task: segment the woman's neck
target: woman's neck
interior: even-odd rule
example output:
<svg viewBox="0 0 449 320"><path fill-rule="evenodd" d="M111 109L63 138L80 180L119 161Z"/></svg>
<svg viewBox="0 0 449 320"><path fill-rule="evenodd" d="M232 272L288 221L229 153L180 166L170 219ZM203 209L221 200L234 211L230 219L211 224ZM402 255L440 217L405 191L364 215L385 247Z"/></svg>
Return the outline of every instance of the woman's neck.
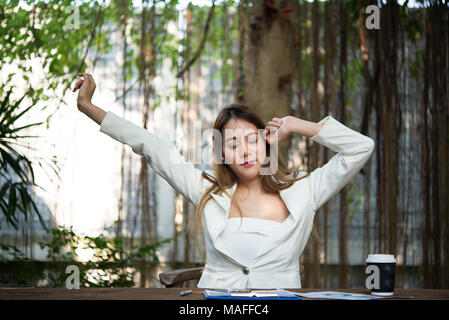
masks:
<svg viewBox="0 0 449 320"><path fill-rule="evenodd" d="M257 178L250 181L239 181L237 185L237 189L243 190L246 191L245 194L248 190L252 194L259 194L263 193L261 178Z"/></svg>

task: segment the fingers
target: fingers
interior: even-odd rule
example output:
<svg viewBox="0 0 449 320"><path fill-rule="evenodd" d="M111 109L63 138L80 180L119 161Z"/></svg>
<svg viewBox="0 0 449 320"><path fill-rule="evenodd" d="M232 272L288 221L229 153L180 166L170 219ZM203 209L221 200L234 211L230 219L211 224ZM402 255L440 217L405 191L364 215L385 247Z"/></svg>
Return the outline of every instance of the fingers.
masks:
<svg viewBox="0 0 449 320"><path fill-rule="evenodd" d="M79 89L86 79L88 77L85 77L84 81L83 79L79 79L75 84L74 88L73 88L72 92L74 92L78 89ZM79 73L77 74L80 78L81 77L85 76L85 73Z"/></svg>
<svg viewBox="0 0 449 320"><path fill-rule="evenodd" d="M271 118L273 119L267 123L269 124L267 125L279 128L282 124L282 119L280 118L274 117L275 118Z"/></svg>
<svg viewBox="0 0 449 320"><path fill-rule="evenodd" d="M78 80L75 85L73 91L74 92L78 89L80 88L84 81L85 80Z"/></svg>
<svg viewBox="0 0 449 320"><path fill-rule="evenodd" d="M91 74L86 72L82 72L84 73L78 73L78 76L86 78L83 80L92 80L93 82L93 78Z"/></svg>
<svg viewBox="0 0 449 320"><path fill-rule="evenodd" d="M270 126L276 127L280 127L281 125L280 123L273 121L269 121L268 124Z"/></svg>
<svg viewBox="0 0 449 320"><path fill-rule="evenodd" d="M87 75L88 82L94 86L95 88L95 85L96 87L95 82L92 75L89 73L85 73L86 77Z"/></svg>
<svg viewBox="0 0 449 320"><path fill-rule="evenodd" d="M267 126L266 129L263 134L264 137L268 143L269 144L271 144L272 143L272 139L274 139L273 141L277 141L277 136L276 132L275 132L277 128L271 127L272 126Z"/></svg>
<svg viewBox="0 0 449 320"><path fill-rule="evenodd" d="M80 77L84 77L84 79L81 79L77 81L74 87L73 92L74 92L81 87L85 80L88 84L92 85L95 89L96 85L95 82L91 74L86 72L76 74Z"/></svg>

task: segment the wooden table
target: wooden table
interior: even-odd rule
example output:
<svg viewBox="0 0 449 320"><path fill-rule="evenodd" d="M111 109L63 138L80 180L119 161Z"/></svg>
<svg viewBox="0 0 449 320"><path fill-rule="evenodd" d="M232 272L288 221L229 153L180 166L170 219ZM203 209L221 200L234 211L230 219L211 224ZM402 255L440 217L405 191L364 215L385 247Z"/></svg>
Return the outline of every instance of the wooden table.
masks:
<svg viewBox="0 0 449 320"><path fill-rule="evenodd" d="M187 289L179 288L83 288L70 290L63 288L0 288L0 300L205 300L202 293L204 289L192 288L193 292L186 296L180 296L180 292ZM394 297L387 300L449 300L449 290L421 289L396 289ZM334 291L369 294L368 289L292 289L289 291L301 292L324 291ZM312 300L314 299L303 298L303 300ZM315 299L318 300L328 300L326 299Z"/></svg>

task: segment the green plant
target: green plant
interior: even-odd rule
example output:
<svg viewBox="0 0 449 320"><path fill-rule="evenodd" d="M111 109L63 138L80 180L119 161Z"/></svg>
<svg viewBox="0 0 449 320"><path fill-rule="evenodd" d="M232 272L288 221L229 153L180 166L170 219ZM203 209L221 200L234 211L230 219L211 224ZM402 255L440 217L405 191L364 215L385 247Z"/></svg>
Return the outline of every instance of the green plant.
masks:
<svg viewBox="0 0 449 320"><path fill-rule="evenodd" d="M103 234L93 237L76 234L71 227L59 226L58 228L47 230L48 238L44 241L38 241L39 247L47 252L47 261L43 262L28 258L20 249L12 245L0 244L0 267L7 270L15 269L8 274L0 272L0 284L22 286L65 287L67 277L66 268L70 265L75 265L79 268L80 287L131 287L135 285L135 275L138 268L151 268L159 265L158 249L173 240L170 238L143 246L135 245L126 247L126 239L122 237L109 237ZM81 261L77 250L89 249L93 252L90 261Z"/></svg>
<svg viewBox="0 0 449 320"><path fill-rule="evenodd" d="M0 102L0 175L2 178L0 189L0 208L5 216L7 223L17 229L19 220L16 214L16 209L23 214L26 222L28 221L28 215L32 213L33 207L43 228L47 228L43 219L34 201L31 196L31 186L41 187L35 183L34 174L32 163L17 147L24 147L20 142L23 138L34 138L37 136L29 136L23 133L25 129L42 124L42 122L28 124L24 126L16 127L16 124L26 112L28 112L35 104L35 99L30 105L19 112L21 104L25 97L32 95L34 91L31 89L24 94L21 98L14 102L10 99L14 86L12 86L4 95L2 90L2 96Z"/></svg>
<svg viewBox="0 0 449 320"><path fill-rule="evenodd" d="M53 262L62 261L71 264L75 264L79 267L80 273L80 286L87 287L130 287L134 285L134 279L136 271L136 267L144 263L145 267L150 268L159 264L159 259L156 251L165 244L171 242L171 238L160 241L144 246L134 245L131 247L126 247L124 237L109 237L103 234L93 237L82 235L78 235L73 232L72 227L68 228L61 226L57 229L49 230L49 241L40 243L41 248L48 250L47 258ZM48 275L48 286L64 286L67 275L63 269ZM77 252L78 249L88 249L92 251L92 258L86 262L81 262Z"/></svg>

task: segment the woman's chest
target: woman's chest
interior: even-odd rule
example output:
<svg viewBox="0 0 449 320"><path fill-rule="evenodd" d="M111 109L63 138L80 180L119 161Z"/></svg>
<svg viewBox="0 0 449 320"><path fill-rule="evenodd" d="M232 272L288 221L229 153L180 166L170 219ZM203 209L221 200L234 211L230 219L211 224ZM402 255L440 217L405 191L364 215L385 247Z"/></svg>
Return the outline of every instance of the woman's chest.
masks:
<svg viewBox="0 0 449 320"><path fill-rule="evenodd" d="M233 197L230 208L229 218L240 217L242 213L243 217L255 218L272 220L282 222L289 216L289 211L279 194L275 195L266 195L254 197L249 197L246 199L240 199L237 197ZM240 215L239 206L242 212Z"/></svg>

